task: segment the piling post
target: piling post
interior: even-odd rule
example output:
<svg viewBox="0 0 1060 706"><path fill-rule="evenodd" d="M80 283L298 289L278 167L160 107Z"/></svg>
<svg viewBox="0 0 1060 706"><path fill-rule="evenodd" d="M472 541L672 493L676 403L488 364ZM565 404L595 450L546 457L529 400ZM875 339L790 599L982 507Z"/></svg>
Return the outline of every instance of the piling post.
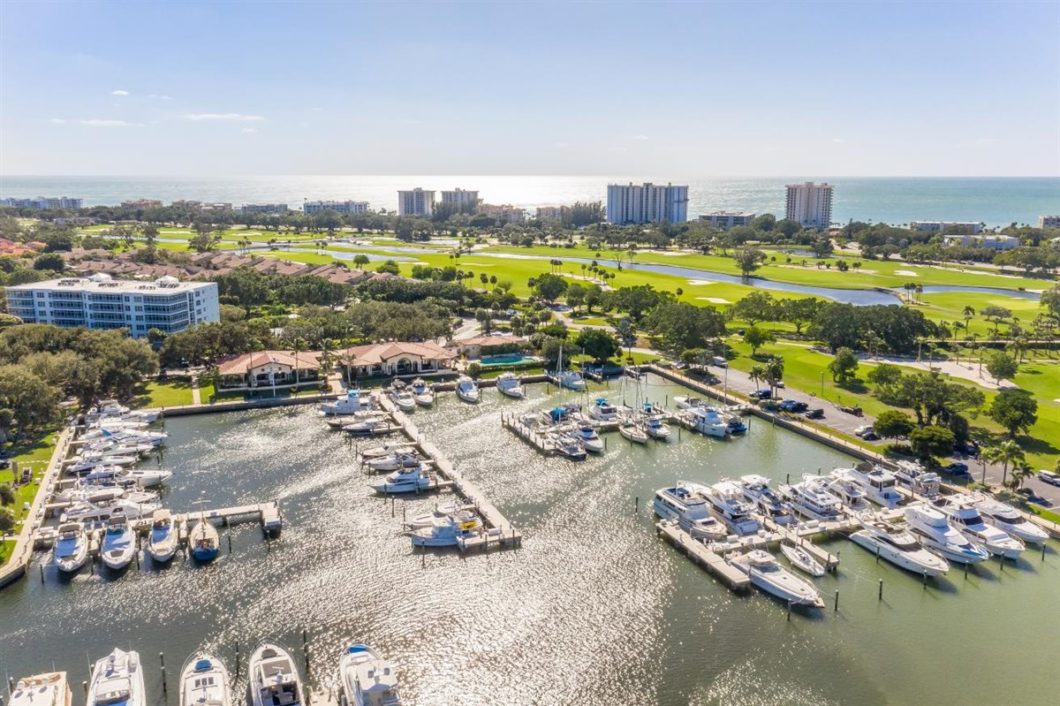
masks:
<svg viewBox="0 0 1060 706"><path fill-rule="evenodd" d="M40 572L40 580L42 584L45 582L43 561L38 564Z"/></svg>
<svg viewBox="0 0 1060 706"><path fill-rule="evenodd" d="M391 496L391 513L392 519L395 515L395 500L394 496Z"/></svg>
<svg viewBox="0 0 1060 706"><path fill-rule="evenodd" d="M1044 541L1041 546L1041 561L1045 561L1046 549L1046 544Z"/></svg>
<svg viewBox="0 0 1060 706"><path fill-rule="evenodd" d="M925 571L923 572L922 573L922 586L926 591L927 583L927 572Z"/></svg>
<svg viewBox="0 0 1060 706"><path fill-rule="evenodd" d="M639 497L638 495L635 499L635 513L639 513Z"/></svg>
<svg viewBox="0 0 1060 706"><path fill-rule="evenodd" d="M86 681L82 681L83 692L87 700L88 686L88 682Z"/></svg>
<svg viewBox="0 0 1060 706"><path fill-rule="evenodd" d="M836 589L834 595L834 612L838 612L839 600L839 591L840 590Z"/></svg>
<svg viewBox="0 0 1060 706"><path fill-rule="evenodd" d="M790 485L790 473L787 473L786 475L786 479L785 483L789 485Z"/></svg>
<svg viewBox="0 0 1060 706"><path fill-rule="evenodd" d="M403 513L402 524L405 525L406 521L407 509L403 503Z"/></svg>
<svg viewBox="0 0 1060 706"><path fill-rule="evenodd" d="M965 580L967 580L968 574L968 570L969 564L965 562L964 567L964 576Z"/></svg>
<svg viewBox="0 0 1060 706"><path fill-rule="evenodd" d="M879 579L878 588L878 600L882 602L883 590L883 583L884 585L883 578Z"/></svg>
<svg viewBox="0 0 1060 706"><path fill-rule="evenodd" d="M235 675L237 679L240 672L241 663L241 659L240 648L238 641L235 647Z"/></svg>
<svg viewBox="0 0 1060 706"><path fill-rule="evenodd" d="M162 665L161 670L161 675L163 692L166 693L168 692L166 676L166 668Z"/></svg>
<svg viewBox="0 0 1060 706"><path fill-rule="evenodd" d="M232 552L232 538L231 533L228 533L227 535L228 553L231 554Z"/></svg>
<svg viewBox="0 0 1060 706"><path fill-rule="evenodd" d="M304 627L302 630L302 642L304 657L305 665L308 673L309 667L308 635L307 631Z"/></svg>
<svg viewBox="0 0 1060 706"><path fill-rule="evenodd" d="M9 694L14 692L15 683L14 678L9 676L8 678L8 682Z"/></svg>
<svg viewBox="0 0 1060 706"><path fill-rule="evenodd" d="M880 554L880 549L878 545L877 544L876 551L876 563L879 564ZM881 585L882 583L882 578L881 580Z"/></svg>
<svg viewBox="0 0 1060 706"><path fill-rule="evenodd" d="M791 618L791 614L792 602L791 600L787 601L787 621L790 622Z"/></svg>

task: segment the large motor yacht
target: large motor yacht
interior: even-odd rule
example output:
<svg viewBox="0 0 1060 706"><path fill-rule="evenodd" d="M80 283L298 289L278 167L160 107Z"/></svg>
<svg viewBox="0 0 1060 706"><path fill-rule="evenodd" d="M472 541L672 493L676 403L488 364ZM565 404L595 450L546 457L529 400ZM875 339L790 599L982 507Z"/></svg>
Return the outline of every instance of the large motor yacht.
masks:
<svg viewBox="0 0 1060 706"><path fill-rule="evenodd" d="M920 575L938 576L948 572L949 566L945 560L921 547L914 536L903 527L881 520L873 518L862 520L863 529L850 534L850 540L887 561L901 568Z"/></svg>
<svg viewBox="0 0 1060 706"><path fill-rule="evenodd" d="M146 696L142 669L138 653L134 651L126 651L116 648L107 656L97 661L94 666L86 697L86 706L146 706Z"/></svg>
<svg viewBox="0 0 1060 706"><path fill-rule="evenodd" d="M921 503L905 507L904 515L911 532L923 546L950 562L964 564L974 564L989 559L990 553L977 543L969 541L963 534L954 528L940 511Z"/></svg>
<svg viewBox="0 0 1060 706"><path fill-rule="evenodd" d="M1041 545L1047 541L1049 536L1043 529L1033 523L1017 509L1009 505L985 496L975 498L975 506L987 523L1026 543Z"/></svg>
<svg viewBox="0 0 1060 706"><path fill-rule="evenodd" d="M184 665L180 678L180 693L179 706L233 706L230 674L220 659L205 653L199 652L192 655Z"/></svg>
<svg viewBox="0 0 1060 706"><path fill-rule="evenodd" d="M22 678L17 681L10 695L10 706L71 706L72 696L68 684L66 672L50 672Z"/></svg>
<svg viewBox="0 0 1060 706"><path fill-rule="evenodd" d="M740 477L740 483L744 497L750 502L759 513L769 518L778 525L785 525L794 524L797 518L791 505L782 499L770 486L770 480L764 476L753 474Z"/></svg>
<svg viewBox="0 0 1060 706"><path fill-rule="evenodd" d="M303 685L295 661L287 651L276 645L262 642L256 649L248 661L249 689L251 706L297 706L303 702Z"/></svg>
<svg viewBox="0 0 1060 706"><path fill-rule="evenodd" d="M954 495L937 498L933 503L934 507L946 515L955 528L971 541L983 545L991 554L1017 560L1025 549L1025 545L1021 540L986 522L975 505L974 499L965 495Z"/></svg>
<svg viewBox="0 0 1060 706"><path fill-rule="evenodd" d="M660 489L656 491L653 503L653 510L658 517L676 522L680 528L687 532L695 539L713 541L724 538L728 532L727 528L710 514L706 498L692 490L684 482L680 481L674 486Z"/></svg>
<svg viewBox="0 0 1060 706"><path fill-rule="evenodd" d="M705 488L697 488L706 498L712 507L716 516L733 532L740 535L747 535L756 533L760 528L760 522L752 515L753 509L743 498L743 489L738 483L728 480L724 480Z"/></svg>
<svg viewBox="0 0 1060 706"><path fill-rule="evenodd" d="M843 514L840 501L826 489L826 479L819 476L804 475L801 482L789 485L783 485L778 488L779 494L791 504L800 515L819 521L834 521L839 519Z"/></svg>
<svg viewBox="0 0 1060 706"><path fill-rule="evenodd" d="M874 466L867 463L860 463L852 468L846 469L837 469L837 472L844 471L845 475L862 487L868 500L889 509L893 509L904 499L897 489L897 481L893 473L879 466Z"/></svg>
<svg viewBox="0 0 1060 706"><path fill-rule="evenodd" d="M398 673L393 664L379 656L371 647L363 644L355 644L346 648L339 660L339 680L347 706L400 706L399 684Z"/></svg>
<svg viewBox="0 0 1060 706"><path fill-rule="evenodd" d="M824 604L816 588L808 581L781 567L770 553L761 550L753 550L745 554L740 554L729 560L730 564L747 575L756 587L793 605L800 605L818 608L823 608Z"/></svg>

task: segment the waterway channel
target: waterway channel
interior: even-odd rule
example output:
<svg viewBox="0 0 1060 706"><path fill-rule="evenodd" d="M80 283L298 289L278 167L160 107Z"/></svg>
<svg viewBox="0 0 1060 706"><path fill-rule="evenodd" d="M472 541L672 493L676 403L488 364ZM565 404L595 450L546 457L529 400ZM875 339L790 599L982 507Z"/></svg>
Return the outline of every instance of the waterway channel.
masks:
<svg viewBox="0 0 1060 706"><path fill-rule="evenodd" d="M248 648L263 637L278 640L301 652L301 629L309 629L311 683L330 687L340 648L350 640L371 642L401 666L406 702L419 705L644 704L785 704L1044 703L1055 697L1055 641L1060 632L1060 555L1054 542L1043 561L1036 552L1002 569L996 563L922 585L920 581L841 539L829 543L842 556L839 573L818 580L829 609L787 618L783 605L761 595L735 596L655 535L649 502L654 490L681 477L708 483L723 477L757 472L778 480L850 463L845 455L755 419L748 436L723 443L688 433L666 446L633 447L611 434L606 455L580 464L542 457L500 427L501 412L543 408L574 396L533 384L528 401L512 402L488 389L474 408L442 393L435 409L413 415L422 429L524 534L523 548L472 555L414 552L400 531L402 514L423 512L437 500L427 497L391 504L370 494L353 460L354 446L305 407L175 418L165 424L171 438L162 463L176 472L166 504L183 511L202 495L214 506L279 499L287 522L282 537L268 548L254 524L222 530L222 547L232 536L232 552L201 568L181 562L157 571L148 562L119 576L83 574L63 582L47 567L42 582L35 564L28 578L0 592L0 671L13 676L64 668L76 686L88 676L87 662L117 646L134 647L143 655L151 703L176 706L175 672L188 653L200 646L214 651L233 665L237 644L245 658ZM638 389L618 382L591 392L634 403L639 393L664 404L682 389L654 378ZM161 688L158 652L169 666L168 696ZM840 610L832 612L832 595L839 589ZM878 578L884 578L884 600L878 600ZM85 703L78 687L73 703Z"/></svg>

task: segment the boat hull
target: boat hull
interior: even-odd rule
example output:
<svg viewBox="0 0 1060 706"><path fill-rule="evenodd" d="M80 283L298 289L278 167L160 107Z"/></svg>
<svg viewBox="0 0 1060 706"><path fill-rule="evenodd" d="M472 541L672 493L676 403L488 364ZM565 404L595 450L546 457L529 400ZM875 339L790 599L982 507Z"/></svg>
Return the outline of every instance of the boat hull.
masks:
<svg viewBox="0 0 1060 706"><path fill-rule="evenodd" d="M905 554L897 551L886 545L876 542L866 531L862 530L850 535L849 539L856 544L875 554L898 567L919 575L938 576L945 574L948 568L944 560L940 560L945 568L918 562Z"/></svg>

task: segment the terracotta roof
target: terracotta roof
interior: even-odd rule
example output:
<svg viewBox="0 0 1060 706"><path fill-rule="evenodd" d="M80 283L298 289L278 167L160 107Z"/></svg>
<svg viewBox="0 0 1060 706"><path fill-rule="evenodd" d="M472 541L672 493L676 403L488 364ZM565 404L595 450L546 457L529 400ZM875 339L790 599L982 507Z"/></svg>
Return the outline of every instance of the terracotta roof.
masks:
<svg viewBox="0 0 1060 706"><path fill-rule="evenodd" d="M414 355L425 359L442 361L456 359L456 353L429 342L420 343L408 342L386 342L352 347L339 352L339 358L344 361L356 366L376 365L404 355Z"/></svg>
<svg viewBox="0 0 1060 706"><path fill-rule="evenodd" d="M218 366L218 374L223 375L245 375L253 369L269 364L279 364L295 368L296 360L294 353L290 351L280 351L266 350L241 355L222 361ZM297 358L297 368L302 369L316 369L319 365L319 360L322 354L318 351L299 351Z"/></svg>

